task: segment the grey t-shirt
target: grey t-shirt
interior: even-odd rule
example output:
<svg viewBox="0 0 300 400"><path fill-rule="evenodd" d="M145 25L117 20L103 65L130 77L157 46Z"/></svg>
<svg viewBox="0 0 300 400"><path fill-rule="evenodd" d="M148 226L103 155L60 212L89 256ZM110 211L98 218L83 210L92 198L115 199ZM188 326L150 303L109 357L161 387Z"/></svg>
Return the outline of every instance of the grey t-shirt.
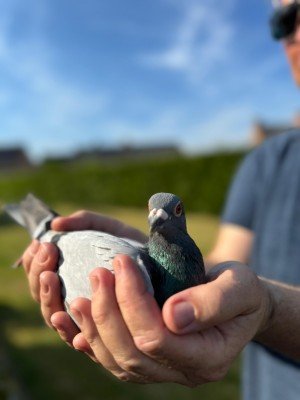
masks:
<svg viewBox="0 0 300 400"><path fill-rule="evenodd" d="M294 130L268 140L246 157L239 169L231 186L222 219L223 222L232 223L245 227L253 231L255 236L250 265L258 275L296 285L300 285L300 130ZM254 342L247 346L244 354L243 385L243 400L300 400L300 364Z"/></svg>

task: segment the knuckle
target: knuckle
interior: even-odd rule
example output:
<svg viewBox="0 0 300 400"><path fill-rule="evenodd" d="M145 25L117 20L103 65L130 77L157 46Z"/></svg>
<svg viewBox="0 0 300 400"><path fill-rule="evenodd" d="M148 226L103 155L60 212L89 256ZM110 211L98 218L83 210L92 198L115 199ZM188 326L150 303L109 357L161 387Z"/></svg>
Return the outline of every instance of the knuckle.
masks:
<svg viewBox="0 0 300 400"><path fill-rule="evenodd" d="M86 331L88 332L85 332L85 338L86 340L89 344L92 349L96 348L98 345L98 338L96 333L90 331Z"/></svg>
<svg viewBox="0 0 300 400"><path fill-rule="evenodd" d="M132 301L129 297L128 295L122 295L124 296L119 296L118 301L118 303L121 309L126 308L132 308L133 306ZM133 305L135 306L138 304Z"/></svg>
<svg viewBox="0 0 300 400"><path fill-rule="evenodd" d="M135 374L141 374L142 372L142 363L139 357L138 356L134 356L127 359L120 360L116 360L118 364L122 369L128 373Z"/></svg>
<svg viewBox="0 0 300 400"><path fill-rule="evenodd" d="M41 245L43 245L43 249L46 253L45 258L42 262L40 261L38 261L42 264L45 264L49 266L49 265L53 267L56 266L56 262L58 258L59 254L58 249L55 244L49 242L45 242Z"/></svg>
<svg viewBox="0 0 300 400"><path fill-rule="evenodd" d="M43 262L36 256L32 259L30 270L30 274L31 274L38 278L41 273L45 271L50 271L54 270L55 263L53 262L53 258L52 254L48 250L47 254L47 258Z"/></svg>
<svg viewBox="0 0 300 400"><path fill-rule="evenodd" d="M114 376L118 379L125 383L132 382L130 383L145 384L154 383L157 382L150 377L143 375L141 375L138 373L124 371L120 372L115 372L111 371Z"/></svg>
<svg viewBox="0 0 300 400"><path fill-rule="evenodd" d="M109 313L108 312L105 308L101 309L97 307L95 310L92 306L92 316L94 321L97 326L100 326L104 324L104 323L108 318Z"/></svg>
<svg viewBox="0 0 300 400"><path fill-rule="evenodd" d="M228 278L231 282L233 290L238 293L245 298L254 298L253 293L258 293L259 287L260 287L259 282L257 276L251 269L246 267L243 264L241 267L227 270L226 273Z"/></svg>
<svg viewBox="0 0 300 400"><path fill-rule="evenodd" d="M236 262L234 266L224 271L224 276L228 277L228 279L234 283L243 287L245 283L246 282L248 286L250 282L250 284L255 284L257 280L256 278L257 278L254 272L249 268L244 265L244 264Z"/></svg>
<svg viewBox="0 0 300 400"><path fill-rule="evenodd" d="M235 284L239 283L240 279L240 267L236 267L234 268L229 268L223 272L224 276L225 277L231 282L235 283Z"/></svg>
<svg viewBox="0 0 300 400"><path fill-rule="evenodd" d="M136 295L134 303L129 295L128 297L128 293L124 292L125 293L120 293L118 297L118 303L120 308L130 310L131 313L134 314L138 313L141 308L145 307L145 295L148 293L147 288L145 283L143 286L139 288L139 293L137 294Z"/></svg>
<svg viewBox="0 0 300 400"><path fill-rule="evenodd" d="M88 216L89 212L87 210L83 209L79 210L72 215L80 218L86 218Z"/></svg>
<svg viewBox="0 0 300 400"><path fill-rule="evenodd" d="M143 336L139 336L134 338L134 342L137 348L142 352L148 354L152 356L160 356L163 352L164 346L165 348L166 338L164 334L158 333L155 337L152 333L151 337Z"/></svg>
<svg viewBox="0 0 300 400"><path fill-rule="evenodd" d="M120 372L119 371L117 372L112 372L113 375L119 380L123 382L130 382L131 380L130 374L128 374L128 373L124 371Z"/></svg>

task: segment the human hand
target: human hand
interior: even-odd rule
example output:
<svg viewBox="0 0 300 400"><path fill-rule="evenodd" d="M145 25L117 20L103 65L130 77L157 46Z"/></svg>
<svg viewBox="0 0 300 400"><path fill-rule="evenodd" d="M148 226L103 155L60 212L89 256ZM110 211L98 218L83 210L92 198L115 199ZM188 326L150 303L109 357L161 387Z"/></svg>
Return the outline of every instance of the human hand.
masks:
<svg viewBox="0 0 300 400"><path fill-rule="evenodd" d="M272 308L270 295L264 283L246 266L234 262L224 263L211 270L208 283L178 293L167 300L161 313L154 298L147 292L140 274L133 261L128 256L118 256L114 263L114 275L104 268L97 268L90 275L93 292L92 301L85 299L78 299L71 303L71 310L80 326L81 334L74 336L73 344L76 349L92 353L95 360L122 380L137 382L175 382L192 387L207 382L219 380L225 376L233 361L247 343L256 335L266 328ZM61 332L68 332L67 326L60 326Z"/></svg>
<svg viewBox="0 0 300 400"><path fill-rule="evenodd" d="M51 228L57 231L67 231L90 230L96 230L105 232L113 235L118 237L131 239L141 243L146 243L148 239L146 235L137 229L126 224L116 219L103 215L97 213L84 210L80 210L66 217L57 217L52 221Z"/></svg>
<svg viewBox="0 0 300 400"><path fill-rule="evenodd" d="M52 327L51 316L54 312L61 312L56 316L57 322L63 321L64 326L68 326L69 335L67 336L60 332L64 340L70 342L70 333L73 334L78 333L78 329L70 318L67 313L63 312L64 308L60 294L60 283L56 272L59 254L56 246L50 243L40 243L35 239L25 251L22 257L22 263L28 278L29 286L32 297L37 301L41 303L41 310L47 324ZM79 211L67 217L57 217L52 221L51 228L58 231L90 230L101 230L117 236L129 238L144 243L147 239L145 235L136 229L124 224L118 220L88 211Z"/></svg>

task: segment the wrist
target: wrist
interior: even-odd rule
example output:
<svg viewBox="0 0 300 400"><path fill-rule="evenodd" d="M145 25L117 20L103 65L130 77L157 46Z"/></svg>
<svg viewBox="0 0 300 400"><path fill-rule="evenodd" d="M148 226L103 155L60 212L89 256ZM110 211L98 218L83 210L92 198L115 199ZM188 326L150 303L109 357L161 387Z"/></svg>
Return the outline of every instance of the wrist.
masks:
<svg viewBox="0 0 300 400"><path fill-rule="evenodd" d="M262 288L262 302L261 306L262 310L262 318L256 334L254 338L256 341L267 332L271 329L273 323L275 311L276 297L273 286L270 281L262 277L258 277Z"/></svg>

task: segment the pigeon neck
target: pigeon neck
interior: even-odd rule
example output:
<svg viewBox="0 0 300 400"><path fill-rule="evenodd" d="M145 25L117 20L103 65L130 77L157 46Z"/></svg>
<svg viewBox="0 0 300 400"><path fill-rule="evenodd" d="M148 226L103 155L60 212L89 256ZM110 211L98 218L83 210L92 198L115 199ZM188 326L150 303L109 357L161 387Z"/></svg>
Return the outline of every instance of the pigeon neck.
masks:
<svg viewBox="0 0 300 400"><path fill-rule="evenodd" d="M155 296L161 306L166 299L177 292L181 291L193 285L200 280L198 278L199 270L203 270L198 264L202 260L201 253L195 257L193 256L194 251L193 247L194 243L189 236L181 231L177 232L175 230L171 236L166 237L159 233L153 233L150 237L148 245L148 250L151 257L156 262L157 266L154 279L153 280L155 292ZM197 276L194 274L197 270ZM163 285L163 290L160 289Z"/></svg>
<svg viewBox="0 0 300 400"><path fill-rule="evenodd" d="M151 233L148 244L149 252L150 256L157 262L166 270L173 273L181 266L181 260L184 255L184 233L173 229L173 233L168 233L168 235L157 232Z"/></svg>

